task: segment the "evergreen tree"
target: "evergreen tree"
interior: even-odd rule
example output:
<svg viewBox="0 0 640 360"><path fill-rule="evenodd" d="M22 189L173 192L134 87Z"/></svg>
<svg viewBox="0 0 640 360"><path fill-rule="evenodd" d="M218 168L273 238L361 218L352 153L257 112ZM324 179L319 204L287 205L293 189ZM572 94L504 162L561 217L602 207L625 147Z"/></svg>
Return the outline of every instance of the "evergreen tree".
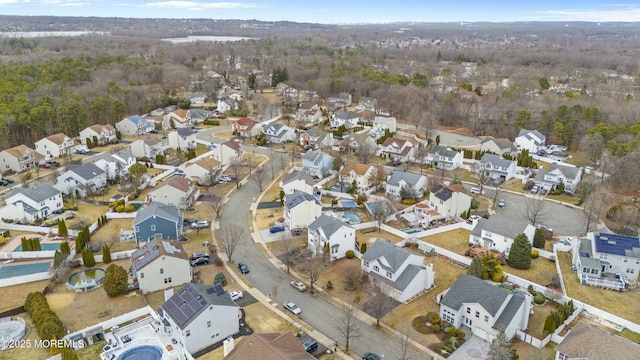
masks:
<svg viewBox="0 0 640 360"><path fill-rule="evenodd" d="M474 257L468 269L467 270L467 274L478 278L482 278L482 274L483 270L482 265L480 258L481 257L475 256L477 257Z"/></svg>
<svg viewBox="0 0 640 360"><path fill-rule="evenodd" d="M544 249L545 245L545 239L544 235L540 229L536 229L534 237L534 240L533 245L535 248Z"/></svg>
<svg viewBox="0 0 640 360"><path fill-rule="evenodd" d="M58 222L58 235L64 237L68 235L68 230L65 222L64 219L60 219Z"/></svg>
<svg viewBox="0 0 640 360"><path fill-rule="evenodd" d="M82 251L82 258L85 266L88 267L92 267L96 265L96 262L93 253L90 248L84 248Z"/></svg>
<svg viewBox="0 0 640 360"><path fill-rule="evenodd" d="M68 242L64 241L66 242L62 242L60 246L60 251L61 255L65 258L69 256L71 253L70 247L68 243Z"/></svg>
<svg viewBox="0 0 640 360"><path fill-rule="evenodd" d="M360 250L361 254L364 254L367 250L367 243L368 242L364 241L361 246Z"/></svg>
<svg viewBox="0 0 640 360"><path fill-rule="evenodd" d="M108 296L113 297L123 294L128 284L128 272L124 268L120 266L115 264L110 264L106 271L103 283L103 287Z"/></svg>
<svg viewBox="0 0 640 360"><path fill-rule="evenodd" d="M499 333L493 340L490 345L487 355L486 360L512 360L517 359L517 354L513 351L511 343L507 339L504 330L504 328L500 328Z"/></svg>
<svg viewBox="0 0 640 360"><path fill-rule="evenodd" d="M508 264L513 267L519 269L529 269L531 265L531 244L525 234L519 234L515 238L511 247L507 261Z"/></svg>
<svg viewBox="0 0 640 360"><path fill-rule="evenodd" d="M104 244L102 250L103 259L103 263L107 264L111 262L111 255L109 246L106 244Z"/></svg>

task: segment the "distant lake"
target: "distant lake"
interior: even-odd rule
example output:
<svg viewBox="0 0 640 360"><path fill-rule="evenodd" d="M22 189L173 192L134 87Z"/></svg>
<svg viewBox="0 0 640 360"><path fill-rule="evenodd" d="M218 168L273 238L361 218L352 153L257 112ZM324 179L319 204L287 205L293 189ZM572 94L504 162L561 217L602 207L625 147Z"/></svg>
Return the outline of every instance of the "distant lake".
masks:
<svg viewBox="0 0 640 360"><path fill-rule="evenodd" d="M187 36L189 37L177 38L166 38L161 40L165 41L170 42L174 44L186 43L190 43L199 41L218 42L226 42L246 40L254 39L256 38L245 37L223 36Z"/></svg>
<svg viewBox="0 0 640 360"><path fill-rule="evenodd" d="M72 37L88 35L110 35L110 32L94 31L34 31L32 32L0 32L0 37L9 38L28 38L51 37Z"/></svg>

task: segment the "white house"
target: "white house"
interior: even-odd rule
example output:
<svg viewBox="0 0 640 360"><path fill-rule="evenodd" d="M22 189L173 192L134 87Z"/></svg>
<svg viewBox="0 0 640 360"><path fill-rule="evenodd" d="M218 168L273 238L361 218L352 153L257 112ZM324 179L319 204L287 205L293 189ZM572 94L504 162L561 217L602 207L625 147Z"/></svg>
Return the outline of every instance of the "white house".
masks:
<svg viewBox="0 0 640 360"><path fill-rule="evenodd" d="M0 218L5 219L11 219L15 221L24 221L30 223L36 220L36 218L45 219L54 211L61 209L63 206L62 192L46 183L42 183L25 188L15 186L5 199L5 206L0 209Z"/></svg>
<svg viewBox="0 0 640 360"><path fill-rule="evenodd" d="M192 94L188 94L189 99L193 105L200 105L204 104L206 99L206 95L201 93L190 93Z"/></svg>
<svg viewBox="0 0 640 360"><path fill-rule="evenodd" d="M440 316L442 320L450 323L457 328L466 327L470 328L472 333L485 341L490 342L498 335L500 329L504 329L506 338L510 340L516 335L517 331L527 330L530 312L533 307L531 295L525 292L513 292L470 275L460 275L451 287L445 291L445 295L440 300Z"/></svg>
<svg viewBox="0 0 640 360"><path fill-rule="evenodd" d="M139 115L133 115L125 118L116 124L116 130L120 132L124 136L136 136L148 133L155 129L155 125L154 121L150 121Z"/></svg>
<svg viewBox="0 0 640 360"><path fill-rule="evenodd" d="M505 154L516 155L518 150L517 148L511 140L503 138L496 139L490 136L486 136L481 142L480 150L482 151L495 153L501 156Z"/></svg>
<svg viewBox="0 0 640 360"><path fill-rule="evenodd" d="M464 188L459 184L446 186L447 185L438 184L430 191L429 198L429 202L430 208L447 217L448 218L454 218L471 208L471 197L465 193Z"/></svg>
<svg viewBox="0 0 640 360"><path fill-rule="evenodd" d="M57 184L54 186L64 194L71 194L78 192L80 196L85 197L94 193L106 186L107 180L107 173L93 163L89 162L81 165L69 165L67 171L57 177Z"/></svg>
<svg viewBox="0 0 640 360"><path fill-rule="evenodd" d="M561 182L564 184L564 192L573 193L581 180L583 169L570 165L563 165L555 163L551 163L547 169L538 169L534 181L540 188L550 191L555 190Z"/></svg>
<svg viewBox="0 0 640 360"><path fill-rule="evenodd" d="M343 125L346 129L350 129L358 125L360 118L358 114L354 112L350 111L346 111L333 116L330 122L332 128L337 128Z"/></svg>
<svg viewBox="0 0 640 360"><path fill-rule="evenodd" d="M597 231L587 233L586 237L581 239L577 239L572 242L573 249L572 254L573 254L572 263L577 270L577 274L582 284L587 284L591 278L596 279L606 278L615 279L615 274L620 274L625 278L636 280L640 271L640 239L637 237L614 234L606 228Z"/></svg>
<svg viewBox="0 0 640 360"><path fill-rule="evenodd" d="M387 129L392 133L396 132L397 125L397 121L395 117L391 117L375 116L373 123L373 131L380 134L384 134Z"/></svg>
<svg viewBox="0 0 640 360"><path fill-rule="evenodd" d="M314 194L314 182L312 177L304 172L293 172L285 175L283 179L278 186L283 190L285 194L292 194L297 191L301 191L310 194Z"/></svg>
<svg viewBox="0 0 640 360"><path fill-rule="evenodd" d="M155 156L159 154L164 155L166 150L168 149L168 141L166 145L160 136L155 136L146 134L139 136L137 140L133 141L130 145L131 153L137 158L145 158L150 160L155 161Z"/></svg>
<svg viewBox="0 0 640 360"><path fill-rule="evenodd" d="M332 170L333 158L331 155L325 153L321 150L308 150L304 155L302 159L302 170L310 175L318 178L322 178Z"/></svg>
<svg viewBox="0 0 640 360"><path fill-rule="evenodd" d="M297 137L294 129L285 125L277 123L271 123L263 128L265 138L267 142L272 143L278 144L295 141Z"/></svg>
<svg viewBox="0 0 640 360"><path fill-rule="evenodd" d="M0 172L14 171L18 173L38 167L38 161L44 157L25 145L19 145L17 146L0 151Z"/></svg>
<svg viewBox="0 0 640 360"><path fill-rule="evenodd" d="M488 219L481 218L471 232L470 237L469 244L475 244L480 245L490 250L508 254L511 247L516 236L524 233L532 245L535 232L535 227L523 220L499 214L494 214Z"/></svg>
<svg viewBox="0 0 640 360"><path fill-rule="evenodd" d="M591 360L624 359L640 359L640 345L634 342L620 336L612 334L595 326L590 325L580 320L564 337L560 343L555 348L556 354L554 360L561 360L578 359Z"/></svg>
<svg viewBox="0 0 640 360"><path fill-rule="evenodd" d="M512 178L515 174L516 164L516 160L508 160L498 155L486 153L476 165L477 167L477 172L486 179L490 179L506 181Z"/></svg>
<svg viewBox="0 0 640 360"><path fill-rule="evenodd" d="M189 257L187 253L180 243L166 241L159 239L155 239L146 243L136 250L131 255L133 276L137 279L140 291L144 294L188 283L192 281L192 275Z"/></svg>
<svg viewBox="0 0 640 360"><path fill-rule="evenodd" d="M341 181L350 187L355 180L357 192L363 192L368 190L375 184L378 171L384 172L384 169L370 164L364 164L357 162L348 162L340 172ZM386 178L386 173L383 177Z"/></svg>
<svg viewBox="0 0 640 360"><path fill-rule="evenodd" d="M108 179L113 179L117 176L126 176L128 173L131 166L136 163L136 158L129 152L122 150L114 153L104 153L91 159L92 164L93 163L105 172Z"/></svg>
<svg viewBox="0 0 640 360"><path fill-rule="evenodd" d="M223 165L228 165L232 159L237 158L242 158L244 152L243 151L242 146L240 142L232 139L225 142L216 147L212 152L212 157Z"/></svg>
<svg viewBox="0 0 640 360"><path fill-rule="evenodd" d="M169 147L172 149L180 149L185 152L191 149L195 149L197 145L197 136L196 138L197 131L189 128L178 128L168 133L167 137L168 139Z"/></svg>
<svg viewBox="0 0 640 360"><path fill-rule="evenodd" d="M231 98L227 97L220 97L217 101L217 111L221 113L225 113L231 110L238 110L239 106L238 102L235 100Z"/></svg>
<svg viewBox="0 0 640 360"><path fill-rule="evenodd" d="M182 210L192 207L200 194L200 188L192 183L193 182L181 176L174 175L153 189L147 196L148 200L165 204L175 206Z"/></svg>
<svg viewBox="0 0 640 360"><path fill-rule="evenodd" d="M75 145L74 140L68 136L62 133L56 133L58 134L51 135L40 140L35 143L35 151L40 154L44 156L47 160L64 156L70 153Z"/></svg>
<svg viewBox="0 0 640 360"><path fill-rule="evenodd" d="M373 151L375 151L377 147L376 141L370 136L366 133L353 133L346 136L341 142L338 149L341 152L350 153L354 153L358 152L360 148L370 149Z"/></svg>
<svg viewBox="0 0 640 360"><path fill-rule="evenodd" d="M322 214L322 205L313 195L299 191L298 191L292 194L286 194L284 198L284 214L285 222L291 230L298 229L303 229L307 227Z"/></svg>
<svg viewBox="0 0 640 360"><path fill-rule="evenodd" d="M164 115L163 122L163 129L170 129L189 128L193 125L190 114L189 110L185 109L177 109Z"/></svg>
<svg viewBox="0 0 640 360"><path fill-rule="evenodd" d="M303 102L305 103L301 103L297 111L296 117L296 121L311 123L316 123L320 121L322 117L322 111L317 103L307 102Z"/></svg>
<svg viewBox="0 0 640 360"><path fill-rule="evenodd" d="M377 100L375 98L365 97L360 97L358 101L358 103L355 108L357 112L368 111L376 113L377 104ZM392 131L395 132L395 130Z"/></svg>
<svg viewBox="0 0 640 360"><path fill-rule="evenodd" d="M87 145L87 139L91 139L92 144L96 139L98 143L93 145L104 145L113 142L117 141L116 131L114 127L110 125L95 124L88 127L80 131L79 135L81 143L84 145Z"/></svg>
<svg viewBox="0 0 640 360"><path fill-rule="evenodd" d="M198 351L223 340L239 332L239 306L231 298L228 292L224 291L220 286L216 287L202 284L187 284L172 296L158 309L158 313L164 326L165 331L178 342L184 345L188 352L192 354Z"/></svg>
<svg viewBox="0 0 640 360"><path fill-rule="evenodd" d="M455 151L449 147L438 145L434 145L429 151L424 160L425 163L433 166L437 169L454 170L461 167L463 162L463 155L462 151Z"/></svg>
<svg viewBox="0 0 640 360"><path fill-rule="evenodd" d="M361 257L361 270L368 275L370 281L376 286L380 287L382 292L400 302L407 303L434 285L435 274L432 263L424 265L424 257L413 253L403 248L398 247L389 242L381 240L376 240Z"/></svg>
<svg viewBox="0 0 640 360"><path fill-rule="evenodd" d="M185 177L190 180L196 182L201 185L213 185L213 181L215 180L215 175L222 170L221 163L211 156L207 156L195 161L187 163L184 170Z"/></svg>
<svg viewBox="0 0 640 360"><path fill-rule="evenodd" d="M545 146L546 138L543 134L536 130L532 130L522 129L519 133L515 140L515 144L518 150L519 151L528 150L530 154L534 154L543 147Z"/></svg>
<svg viewBox="0 0 640 360"><path fill-rule="evenodd" d="M427 177L423 175L411 172L401 171L395 171L388 180L387 179L385 190L386 195L392 196L397 199L401 199L401 193L403 188L411 189L416 198L419 198L423 196L424 192L427 188Z"/></svg>
<svg viewBox="0 0 640 360"><path fill-rule="evenodd" d="M341 220L329 215L322 214L308 226L308 248L312 254L317 255L323 254L325 247L328 246L330 253L330 257L331 261L337 260L345 257L348 250L355 251L355 229Z"/></svg>
<svg viewBox="0 0 640 360"><path fill-rule="evenodd" d="M405 163L405 162L412 161L415 157L415 148L413 143L407 140L400 139L392 137L388 137L379 147L378 154L388 159Z"/></svg>

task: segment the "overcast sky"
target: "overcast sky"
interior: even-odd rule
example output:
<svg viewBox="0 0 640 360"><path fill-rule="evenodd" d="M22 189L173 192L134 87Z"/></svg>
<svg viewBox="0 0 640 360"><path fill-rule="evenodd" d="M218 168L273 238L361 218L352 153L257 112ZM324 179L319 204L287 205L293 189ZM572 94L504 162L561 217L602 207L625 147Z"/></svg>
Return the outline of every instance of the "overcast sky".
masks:
<svg viewBox="0 0 640 360"><path fill-rule="evenodd" d="M68 0L0 0L0 15L25 15L86 16L140 18L198 18L221 19L254 19L268 21L277 21L281 20L330 24L404 22L471 22L480 21L501 22L524 21L591 21L595 22L640 21L640 2L609 2L594 0L553 1L549 0L468 0L458 1L404 0L254 0L236 2L194 1L178 1Z"/></svg>

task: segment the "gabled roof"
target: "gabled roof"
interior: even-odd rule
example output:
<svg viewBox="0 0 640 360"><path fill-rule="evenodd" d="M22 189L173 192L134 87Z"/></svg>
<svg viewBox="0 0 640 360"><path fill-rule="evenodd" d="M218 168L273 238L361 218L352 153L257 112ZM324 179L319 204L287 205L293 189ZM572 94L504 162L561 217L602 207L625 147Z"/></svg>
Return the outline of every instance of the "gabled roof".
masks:
<svg viewBox="0 0 640 360"><path fill-rule="evenodd" d="M345 138L342 142L343 146L349 146L352 142L356 142L359 146L363 144L367 139L369 139L374 140L366 133L352 133L354 134L349 134L347 138Z"/></svg>
<svg viewBox="0 0 640 360"><path fill-rule="evenodd" d="M531 130L523 129L521 130L520 130L517 137L524 137L531 141L535 142L537 144L541 145L545 142L546 138L543 134L536 130Z"/></svg>
<svg viewBox="0 0 640 360"><path fill-rule="evenodd" d="M58 133L45 137L45 138L58 145L60 145L64 143L65 138L70 138L63 133Z"/></svg>
<svg viewBox="0 0 640 360"><path fill-rule="evenodd" d="M18 159L22 158L26 155L27 151L33 151L35 150L31 149L25 145L19 145L17 146L3 150L5 152L9 154L13 157Z"/></svg>
<svg viewBox="0 0 640 360"><path fill-rule="evenodd" d="M605 360L612 359L640 359L640 345L618 336L611 334L593 326L588 325L580 320L575 326L555 348L557 352L567 355L571 359Z"/></svg>
<svg viewBox="0 0 640 360"><path fill-rule="evenodd" d="M488 142L493 142L499 149L506 150L511 150L515 147L514 146L512 141L506 138L502 138L496 139L490 136L483 139L481 143L484 144Z"/></svg>
<svg viewBox="0 0 640 360"><path fill-rule="evenodd" d="M89 128L95 132L99 134L103 132L104 130L109 131L110 131L114 130L113 126L109 125L107 125L95 124L88 127Z"/></svg>
<svg viewBox="0 0 640 360"><path fill-rule="evenodd" d="M105 172L93 163L89 162L81 165L69 165L67 172L68 171L73 172L82 178L86 180L90 180L105 173Z"/></svg>
<svg viewBox="0 0 640 360"><path fill-rule="evenodd" d="M189 258L186 252L180 243L174 242L170 242L159 239L155 239L148 242L135 251L131 255L132 265L138 272L156 259L166 256L187 260L188 262Z"/></svg>
<svg viewBox="0 0 640 360"><path fill-rule="evenodd" d="M640 239L636 237L620 235L609 233L593 233L595 244L595 248L597 252L624 256L640 258Z"/></svg>
<svg viewBox="0 0 640 360"><path fill-rule="evenodd" d="M318 229L322 229L323 233L328 237L330 237L336 232L343 227L353 228L352 227L340 220L332 216L323 214L307 226L311 230L317 231Z"/></svg>
<svg viewBox="0 0 640 360"><path fill-rule="evenodd" d="M312 128L306 131L306 132L310 137L319 138L320 138L326 135L328 133L318 128Z"/></svg>
<svg viewBox="0 0 640 360"><path fill-rule="evenodd" d="M144 121L146 121L146 119L145 119L139 115L133 115L124 119L124 120L128 120L137 125Z"/></svg>
<svg viewBox="0 0 640 360"><path fill-rule="evenodd" d="M494 154L485 153L481 159L480 162L483 164L489 163L494 167L503 167L507 168L511 166L515 161L505 159L502 157L498 155Z"/></svg>
<svg viewBox="0 0 640 360"><path fill-rule="evenodd" d="M285 125L277 123L269 123L264 129L265 134L268 131L273 131L274 134L277 134L281 128L283 128Z"/></svg>
<svg viewBox="0 0 640 360"><path fill-rule="evenodd" d="M435 145L437 146L433 146L429 152L429 154L435 155L436 154L446 157L454 158L452 157L454 157L459 153L446 146L439 145Z"/></svg>
<svg viewBox="0 0 640 360"><path fill-rule="evenodd" d="M229 294L225 291L220 294L213 290L213 286L201 284L186 284L162 305L160 309L178 325L183 330L206 309L210 306L222 306L232 308L224 311L237 311L238 306L231 298Z"/></svg>
<svg viewBox="0 0 640 360"><path fill-rule="evenodd" d="M188 110L184 109L178 109L172 112L172 113L181 118L185 118L187 116Z"/></svg>
<svg viewBox="0 0 640 360"><path fill-rule="evenodd" d="M174 131L178 133L179 136L184 137L190 136L196 134L197 132L196 130L188 128L178 128L174 130Z"/></svg>
<svg viewBox="0 0 640 360"><path fill-rule="evenodd" d="M161 142L162 140L160 136L154 136L146 134L138 137L138 140L142 140L146 145L152 146Z"/></svg>
<svg viewBox="0 0 640 360"><path fill-rule="evenodd" d="M389 117L375 116L374 123L375 124L387 124L392 123L396 121L396 118L394 117Z"/></svg>
<svg viewBox="0 0 640 360"><path fill-rule="evenodd" d="M314 184L313 178L311 176L304 172L299 172L295 173L289 173L285 175L282 181L282 184L285 185L292 182L299 180L305 181L304 182L308 185L313 186Z"/></svg>
<svg viewBox="0 0 640 360"><path fill-rule="evenodd" d="M362 261L378 261L383 269L393 272L398 270L410 256L411 254L408 250L396 246L389 242L378 240L362 255ZM388 266L379 261L380 257L384 259L388 265Z"/></svg>
<svg viewBox="0 0 640 360"><path fill-rule="evenodd" d="M140 223L152 217L157 216L177 223L180 217L180 213L176 206L172 205L168 205L156 202L154 202L141 209L137 212L135 217L134 224Z"/></svg>
<svg viewBox="0 0 640 360"><path fill-rule="evenodd" d="M557 170L561 172L565 178L571 179L575 179L581 171L581 169L577 167L573 166L570 166L562 165L555 163L551 163L546 171L546 173L548 173Z"/></svg>
<svg viewBox="0 0 640 360"><path fill-rule="evenodd" d="M152 192L154 192L162 188L167 186L172 187L186 193L192 188L193 184L191 181L182 176L173 176L168 179L162 182L159 186L155 188Z"/></svg>
<svg viewBox="0 0 640 360"><path fill-rule="evenodd" d="M238 119L235 123L241 126L245 126L249 129L250 129L258 123L257 121L244 117L242 118Z"/></svg>
<svg viewBox="0 0 640 360"><path fill-rule="evenodd" d="M7 198L9 198L17 194L21 194L26 197L38 203L57 195L62 193L57 189L46 183L42 183L40 184L34 185L27 188L18 188L20 187L13 188Z"/></svg>
<svg viewBox="0 0 640 360"><path fill-rule="evenodd" d="M438 184L430 191L439 199L445 201L449 200L453 195L453 193L458 192L464 193L464 189L459 184L447 186L446 185Z"/></svg>
<svg viewBox="0 0 640 360"><path fill-rule="evenodd" d="M344 167L342 171L343 174L348 174L352 171L356 173L358 175L365 175L369 170L372 166L371 164L364 164L357 162L348 162Z"/></svg>
<svg viewBox="0 0 640 360"><path fill-rule="evenodd" d="M529 225L526 221L500 214L494 214L488 219L481 218L473 229L471 234L475 236L481 236L481 230L485 230L489 232L505 236L508 238L513 239L518 235L524 232Z"/></svg>
<svg viewBox="0 0 640 360"><path fill-rule="evenodd" d="M286 194L284 200L285 207L291 209L295 207L304 202L310 201L320 205L317 199L316 199L311 195L305 192L299 191L294 192L296 193L290 194Z"/></svg>
<svg viewBox="0 0 640 360"><path fill-rule="evenodd" d="M254 333L243 338L225 358L228 360L245 360L249 359L274 360L311 360L315 359L313 356L305 351L302 342L298 341L291 332L283 334L273 333Z"/></svg>
<svg viewBox="0 0 640 360"><path fill-rule="evenodd" d="M310 150L305 153L303 157L303 160L309 161L316 165L318 165L326 154L322 151L322 150L319 149L315 150Z"/></svg>
<svg viewBox="0 0 640 360"><path fill-rule="evenodd" d="M459 310L466 303L480 304L491 316L495 317L500 309L510 296L518 296L498 286L490 284L474 276L468 275L460 275L443 298L441 304L453 309Z"/></svg>
<svg viewBox="0 0 640 360"><path fill-rule="evenodd" d="M208 171L210 171L215 168L219 166L220 166L221 163L209 155L208 157L204 157L198 160L187 165L187 167L192 166L198 166Z"/></svg>
<svg viewBox="0 0 640 360"><path fill-rule="evenodd" d="M391 146L393 145L394 147L401 148L409 141L401 139L390 137L383 142L382 146L387 147L387 146Z"/></svg>
<svg viewBox="0 0 640 360"><path fill-rule="evenodd" d="M224 145L237 151L238 150L241 148L241 143L232 139L233 140L229 140L221 144L222 145Z"/></svg>
<svg viewBox="0 0 640 360"><path fill-rule="evenodd" d="M348 120L352 119L359 118L359 116L357 113L350 111L345 111L341 113L334 116L336 117L336 118L344 120Z"/></svg>
<svg viewBox="0 0 640 360"><path fill-rule="evenodd" d="M396 186L400 186L400 182L403 181L409 186L413 187L423 178L426 176L420 174L404 171L395 171L391 176L387 182L388 185Z"/></svg>

